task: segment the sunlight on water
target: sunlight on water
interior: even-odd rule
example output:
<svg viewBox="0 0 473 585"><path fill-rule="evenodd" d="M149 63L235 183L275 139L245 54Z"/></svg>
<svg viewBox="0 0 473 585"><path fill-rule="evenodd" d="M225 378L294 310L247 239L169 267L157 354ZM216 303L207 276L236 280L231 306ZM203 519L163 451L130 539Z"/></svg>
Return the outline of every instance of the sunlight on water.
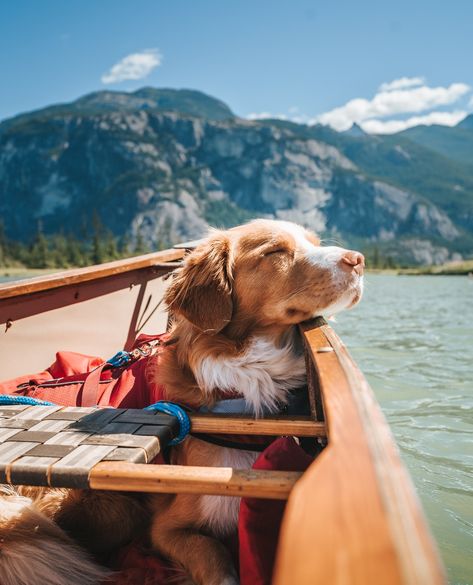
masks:
<svg viewBox="0 0 473 585"><path fill-rule="evenodd" d="M473 415L473 280L465 277L429 277L368 275L363 302L352 311L340 315L333 325L346 344L371 385L387 417L417 489L446 566L451 583L457 585L473 585Z"/></svg>

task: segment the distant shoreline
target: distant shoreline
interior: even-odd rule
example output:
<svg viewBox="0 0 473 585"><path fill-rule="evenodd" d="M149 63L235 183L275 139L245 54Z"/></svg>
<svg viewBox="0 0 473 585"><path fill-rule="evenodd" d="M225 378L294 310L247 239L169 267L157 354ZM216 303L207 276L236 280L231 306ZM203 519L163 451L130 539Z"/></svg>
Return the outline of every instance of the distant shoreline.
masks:
<svg viewBox="0 0 473 585"><path fill-rule="evenodd" d="M468 261L449 263L444 265L434 266L426 266L407 268L383 269L369 268L365 271L369 274L395 275L422 276L469 276L473 278L473 259ZM35 269L19 267L0 267L0 284L17 280L28 279L58 272L64 272L64 269L42 268Z"/></svg>

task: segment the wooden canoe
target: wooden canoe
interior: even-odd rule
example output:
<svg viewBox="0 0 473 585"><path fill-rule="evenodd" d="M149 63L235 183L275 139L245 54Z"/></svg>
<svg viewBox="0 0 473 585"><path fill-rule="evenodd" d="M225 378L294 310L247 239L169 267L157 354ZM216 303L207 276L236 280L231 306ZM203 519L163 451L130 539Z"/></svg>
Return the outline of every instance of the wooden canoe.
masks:
<svg viewBox="0 0 473 585"><path fill-rule="evenodd" d="M445 574L410 478L402 462L389 428L371 389L341 340L323 319L301 325L306 348L311 416L255 420L238 416L225 418L225 433L236 433L305 436L328 444L304 474L208 468L183 468L120 462L101 462L93 467L88 477L90 488L101 489L201 493L288 499L280 540L274 578L275 585L371 585L433 585L446 583ZM0 286L0 380L24 374L26 365L31 372L41 371L59 348L96 355L111 356L121 347L129 348L138 333L154 333L165 330L167 316L161 301L168 277L186 254L186 246L138 257L6 284ZM221 427L221 416L194 415L192 422L195 432L217 432Z"/></svg>

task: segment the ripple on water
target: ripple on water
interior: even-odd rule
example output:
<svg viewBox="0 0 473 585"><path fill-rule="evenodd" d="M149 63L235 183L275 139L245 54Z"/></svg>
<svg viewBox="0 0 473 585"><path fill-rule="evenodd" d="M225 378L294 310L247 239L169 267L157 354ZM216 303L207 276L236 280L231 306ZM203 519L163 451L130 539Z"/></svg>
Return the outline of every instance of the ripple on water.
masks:
<svg viewBox="0 0 473 585"><path fill-rule="evenodd" d="M473 287L470 279L459 277L421 277L369 275L363 302L352 311L341 314L334 326L365 374L383 408L420 496L446 565L451 583L457 585L473 585L473 564L470 559L473 548L473 454L472 450L473 418L472 366L473 362Z"/></svg>

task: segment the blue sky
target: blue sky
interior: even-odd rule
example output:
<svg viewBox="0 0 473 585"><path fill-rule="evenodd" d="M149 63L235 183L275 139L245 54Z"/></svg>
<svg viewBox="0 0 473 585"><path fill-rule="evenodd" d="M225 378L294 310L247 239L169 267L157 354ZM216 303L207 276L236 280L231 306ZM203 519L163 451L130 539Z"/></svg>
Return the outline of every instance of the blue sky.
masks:
<svg viewBox="0 0 473 585"><path fill-rule="evenodd" d="M473 2L467 0L444 2L417 0L389 2L377 1L237 0L14 0L3 3L0 25L0 119L53 103L72 100L86 93L101 89L133 90L145 85L198 89L220 98L241 116L278 115L302 121L323 121L341 129L356 120L369 131L392 131L414 119L451 124L473 109ZM148 73L144 78L112 81L131 71L133 75ZM119 63L128 55L146 55L132 58L128 66ZM118 75L109 73L115 64ZM392 81L405 79L392 86Z"/></svg>

